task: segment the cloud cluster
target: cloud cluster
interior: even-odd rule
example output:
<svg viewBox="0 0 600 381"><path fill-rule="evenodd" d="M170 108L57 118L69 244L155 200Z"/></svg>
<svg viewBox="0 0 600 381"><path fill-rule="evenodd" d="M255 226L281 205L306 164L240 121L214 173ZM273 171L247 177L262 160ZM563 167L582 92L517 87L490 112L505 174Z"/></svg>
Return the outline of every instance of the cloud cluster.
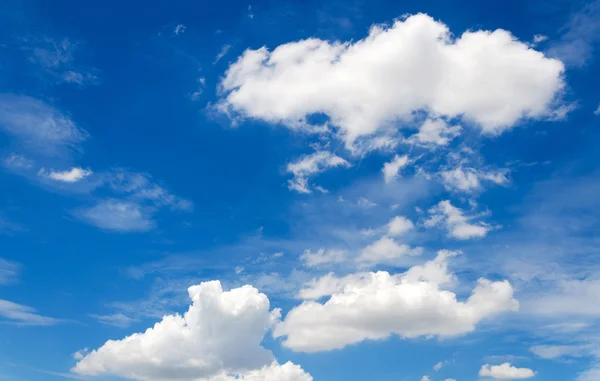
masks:
<svg viewBox="0 0 600 381"><path fill-rule="evenodd" d="M397 20L390 26L373 26L366 38L353 42L330 42L314 38L283 44L270 51L265 47L255 50L249 49L230 66L220 84L222 99L215 107L229 115L261 119L271 123L280 123L292 128L315 129L310 122L313 115L326 115L330 125L338 128L341 137L350 149L359 137L370 137L388 133L398 121L412 123L416 111L423 111L434 117L460 118L479 127L485 133L495 135L513 127L522 120L551 117L560 105L558 98L564 86L564 66L559 60L548 58L504 30L486 31L466 31L455 39L446 25L425 14L417 14ZM434 131L424 131L420 139L445 143Z"/></svg>
<svg viewBox="0 0 600 381"><path fill-rule="evenodd" d="M308 155L306 155L287 165L287 172L293 174L294 178L288 181L288 186L290 190L293 190L299 193L312 193L308 181L309 178L328 169L338 167L349 167L350 163L344 159L327 151L318 151Z"/></svg>
<svg viewBox="0 0 600 381"><path fill-rule="evenodd" d="M300 368L290 363L282 365L275 363L271 352L262 347L261 343L266 332L279 318L280 310L271 310L268 297L249 285L223 292L220 282L213 281L190 287L188 291L192 304L184 315L168 315L143 333L137 333L120 340L109 340L103 346L84 355L71 371L82 376L110 375L145 381L190 380L222 381L237 380L265 380L310 381L311 377Z"/></svg>
<svg viewBox="0 0 600 381"><path fill-rule="evenodd" d="M482 222L472 223L468 222L474 218L465 216L462 210L454 206L447 200L443 200L429 210L430 218L425 221L425 227L432 227L442 225L447 231L449 236L461 240L465 240L473 238L480 238L486 236L494 227Z"/></svg>
<svg viewBox="0 0 600 381"><path fill-rule="evenodd" d="M460 166L452 169L442 171L440 173L444 186L449 190L460 191L470 193L481 189L483 181L494 183L499 185L503 185L509 182L507 170L490 171L486 171L473 168Z"/></svg>
<svg viewBox="0 0 600 381"><path fill-rule="evenodd" d="M479 372L479 376L486 377L490 377L494 379L503 380L526 379L531 378L535 376L535 372L528 368L518 368L513 366L509 363L504 363L500 365L492 365L486 364L482 366Z"/></svg>
<svg viewBox="0 0 600 381"><path fill-rule="evenodd" d="M513 298L513 289L508 281L493 282L486 279L479 279L470 297L465 301L459 301L454 293L440 288L449 283L452 277L447 270L447 262L455 253L441 251L435 260L422 266L416 266L403 274L393 275L383 271L357 274L338 279L331 274L319 280L314 281L299 295L317 297L330 296L326 301L307 300L290 311L282 322L275 327L273 336L284 338L283 345L296 351L313 352L332 350L366 340L384 339L394 334L405 338L426 337L451 337L471 332L480 321L506 311L518 310L518 303Z"/></svg>

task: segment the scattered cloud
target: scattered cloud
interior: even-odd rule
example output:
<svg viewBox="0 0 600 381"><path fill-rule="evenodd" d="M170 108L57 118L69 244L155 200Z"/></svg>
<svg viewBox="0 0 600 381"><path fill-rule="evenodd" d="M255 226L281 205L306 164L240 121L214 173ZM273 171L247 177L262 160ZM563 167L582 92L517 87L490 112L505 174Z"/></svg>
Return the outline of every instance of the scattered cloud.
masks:
<svg viewBox="0 0 600 381"><path fill-rule="evenodd" d="M179 35L184 33L186 29L186 26L182 24L179 24L175 26L174 31L173 31L175 35Z"/></svg>
<svg viewBox="0 0 600 381"><path fill-rule="evenodd" d="M492 282L486 279L479 279L470 297L464 302L458 301L455 294L450 291L441 289L440 278L444 283L452 274L431 271L431 266L414 267L404 274L393 275L384 271L357 274L345 277L343 282L334 282L335 278L329 275L330 284L337 286L343 285L341 289L329 288L330 298L323 303L313 300L304 302L290 311L282 322L275 327L273 336L284 338L283 345L295 351L314 352L333 350L366 340L381 340L395 334L404 338L429 337L450 337L470 333L480 321L506 311L518 310L518 303L513 298L513 289L508 281ZM440 268L452 255L447 252L441 252L436 259L439 263L433 268Z"/></svg>
<svg viewBox="0 0 600 381"><path fill-rule="evenodd" d="M56 171L52 170L48 171L44 168L40 169L38 175L48 179L61 182L72 183L79 181L93 173L90 169L83 169L79 167L72 167L71 169L63 171Z"/></svg>
<svg viewBox="0 0 600 381"><path fill-rule="evenodd" d="M598 105L598 106L594 112L594 115L600 115L600 105Z"/></svg>
<svg viewBox="0 0 600 381"><path fill-rule="evenodd" d="M313 176L326 170L331 168L342 167L351 167L350 163L344 159L327 151L318 151L308 155L302 156L297 160L288 164L287 167L287 172L293 174L294 178L288 181L288 186L290 190L293 190L299 193L312 193L308 181L309 177Z"/></svg>
<svg viewBox="0 0 600 381"><path fill-rule="evenodd" d="M185 315L168 315L143 333L134 334L121 340L110 340L97 349L85 354L71 371L80 376L111 375L146 381L196 379L219 381L243 379L251 381L264 380L312 381L311 377L299 367L289 363L280 365L275 362L272 353L260 345L266 332L279 318L280 310L271 310L267 296L251 286L245 286L224 292L219 281L213 281L190 287L188 290L192 303Z"/></svg>
<svg viewBox="0 0 600 381"><path fill-rule="evenodd" d="M447 200L443 200L429 210L431 217L425 221L425 226L428 227L443 225L448 232L448 236L462 240L485 237L494 227L483 222L472 223L468 222L478 216L473 216L469 217L464 215L461 209L455 207Z"/></svg>
<svg viewBox="0 0 600 381"><path fill-rule="evenodd" d="M308 118L315 113L326 114L330 124L339 128L339 135L349 149L361 137L372 138L390 131L395 122L410 122L414 117L414 112L424 110L432 115L453 118L458 117L479 127L485 134L496 135L513 127L523 119L548 118L560 104L558 99L564 87L564 66L559 60L548 58L504 30L486 31L467 31L455 39L446 25L424 14L417 14L395 21L391 27L373 26L367 38L354 42L330 42L313 38L281 45L271 52L264 47L256 50L249 49L230 66L220 84L223 98L215 107L228 115L260 119L292 128L312 128ZM374 61L368 57L380 57Z"/></svg>
<svg viewBox="0 0 600 381"><path fill-rule="evenodd" d="M64 82L80 85L95 84L98 80L97 76L91 70L78 67L73 64L74 54L79 44L65 38L61 40L45 37L46 38L26 40L25 50L30 51L29 61L40 66L52 78L59 83Z"/></svg>
<svg viewBox="0 0 600 381"><path fill-rule="evenodd" d="M400 156L396 154L392 160L392 161L385 163L382 170L384 176L384 180L387 184L393 181L399 176L399 171L410 163L409 159L407 155Z"/></svg>
<svg viewBox="0 0 600 381"><path fill-rule="evenodd" d="M504 363L500 365L492 365L486 364L482 366L479 372L479 376L486 377L490 377L494 379L504 380L525 379L531 378L535 376L535 372L533 370L526 368L517 368L513 366L509 363Z"/></svg>

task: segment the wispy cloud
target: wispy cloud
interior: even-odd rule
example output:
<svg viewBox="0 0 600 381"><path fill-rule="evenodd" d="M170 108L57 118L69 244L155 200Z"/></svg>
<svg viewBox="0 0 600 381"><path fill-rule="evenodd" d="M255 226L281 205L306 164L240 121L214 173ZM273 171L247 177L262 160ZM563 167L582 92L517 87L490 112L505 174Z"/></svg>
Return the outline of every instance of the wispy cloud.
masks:
<svg viewBox="0 0 600 381"><path fill-rule="evenodd" d="M217 55L214 61L213 60L213 65L214 65L220 61L229 51L231 49L231 45L227 44L223 46L221 50Z"/></svg>
<svg viewBox="0 0 600 381"><path fill-rule="evenodd" d="M28 326L45 326L59 324L61 320L45 316L38 314L34 308L9 301L8 300L0 299L0 321L9 324Z"/></svg>
<svg viewBox="0 0 600 381"><path fill-rule="evenodd" d="M89 316L95 319L102 324L116 327L121 328L125 328L131 325L136 320L121 313L117 313L110 315L104 315L90 314Z"/></svg>
<svg viewBox="0 0 600 381"><path fill-rule="evenodd" d="M48 37L42 38L34 38L26 39L24 49L30 52L28 60L41 68L49 75L52 80L59 83L63 82L75 84L82 86L97 83L98 79L93 70L80 67L74 64L74 54L78 47L79 43L74 42L66 38L60 40Z"/></svg>
<svg viewBox="0 0 600 381"><path fill-rule="evenodd" d="M22 266L18 263L4 258L0 258L0 285L13 283L17 280Z"/></svg>
<svg viewBox="0 0 600 381"><path fill-rule="evenodd" d="M0 130L16 139L30 150L38 154L53 155L60 155L71 149L79 150L82 142L87 139L88 133L73 122L68 115L64 114L52 106L40 100L28 96L9 94L0 94Z"/></svg>
<svg viewBox="0 0 600 381"><path fill-rule="evenodd" d="M594 49L594 44L600 40L600 0L596 0L587 4L581 9L571 15L569 21L565 24L561 30L562 34L559 40L551 43L548 49L548 54L558 58L566 64L572 66L579 67L584 65L592 56Z"/></svg>
<svg viewBox="0 0 600 381"><path fill-rule="evenodd" d="M112 231L127 232L143 232L151 230L156 226L156 222L152 218L152 212L151 208L145 207L133 201L125 201L114 199L109 199L98 202L95 206L84 208L75 211L75 215L82 220L101 229Z"/></svg>

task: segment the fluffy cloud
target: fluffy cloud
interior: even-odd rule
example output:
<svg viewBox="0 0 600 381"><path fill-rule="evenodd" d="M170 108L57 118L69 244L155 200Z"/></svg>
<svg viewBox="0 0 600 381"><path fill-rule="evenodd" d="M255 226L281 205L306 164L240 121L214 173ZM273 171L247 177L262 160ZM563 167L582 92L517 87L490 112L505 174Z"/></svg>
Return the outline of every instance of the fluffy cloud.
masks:
<svg viewBox="0 0 600 381"><path fill-rule="evenodd" d="M268 297L249 285L223 292L220 282L212 281L188 288L192 304L184 315L168 315L143 333L137 333L120 340L109 340L103 346L86 354L71 371L82 376L111 375L146 381L191 380L222 381L238 380L261 381L267 380L310 381L311 377L299 367L289 363L281 365L274 363L272 353L261 346L264 334L280 317L279 309L271 311Z"/></svg>
<svg viewBox="0 0 600 381"><path fill-rule="evenodd" d="M337 349L366 340L384 339L394 334L405 338L428 337L450 337L471 332L481 320L495 316L500 313L518 309L518 303L513 298L513 289L508 281L493 282L486 279L479 279L470 297L465 301L458 301L455 293L440 288L453 277L447 271L447 261L454 253L444 251L431 263L414 267L404 274L392 275L384 271L358 274L345 277L341 282L332 275L328 275L329 299L321 303L314 300L307 300L290 311L282 322L275 327L274 336L284 338L283 345L295 351L314 352ZM327 287L320 287L325 284L317 280L311 283L324 296Z"/></svg>
<svg viewBox="0 0 600 381"><path fill-rule="evenodd" d="M405 217L401 216L395 216L388 224L388 234L391 236L400 236L413 229L415 225L410 220Z"/></svg>
<svg viewBox="0 0 600 381"><path fill-rule="evenodd" d="M396 155L390 162L384 164L382 170L384 177L385 183L389 183L396 179L399 175L399 171L409 163L408 155L398 156L400 155Z"/></svg>
<svg viewBox="0 0 600 381"><path fill-rule="evenodd" d="M470 192L481 189L481 181L487 181L497 184L505 184L509 182L506 170L491 172L479 170L472 168L458 167L453 169L441 172L440 174L446 189L459 191Z"/></svg>
<svg viewBox="0 0 600 381"><path fill-rule="evenodd" d="M77 148L88 136L86 131L76 126L70 118L49 105L35 98L10 94L0 94L0 130L13 136L35 152L51 155L61 154L64 148Z"/></svg>
<svg viewBox="0 0 600 381"><path fill-rule="evenodd" d="M76 182L94 173L90 170L83 169L78 167L74 167L70 169L63 171L56 171L52 170L47 172L43 167L38 174L43 177L56 181L71 183Z"/></svg>
<svg viewBox="0 0 600 381"><path fill-rule="evenodd" d="M494 379L505 380L522 379L526 379L531 378L535 376L535 372L530 369L526 368L517 368L513 366L509 363L502 363L504 364L492 366L488 364L482 366L479 372L479 376L486 377L490 377Z"/></svg>
<svg viewBox="0 0 600 381"><path fill-rule="evenodd" d="M403 257L420 255L422 252L422 248L412 248L405 244L399 244L392 238L385 236L364 248L357 259L358 262L374 265L377 264L394 264L399 259Z"/></svg>
<svg viewBox="0 0 600 381"><path fill-rule="evenodd" d="M330 249L326 250L322 248L315 252L307 250L302 254L300 258L306 266L311 267L315 267L323 265L335 263L339 263L343 262L346 258L346 252L342 250L336 249Z"/></svg>
<svg viewBox="0 0 600 381"><path fill-rule="evenodd" d="M425 227L433 227L439 225L443 225L446 229L451 237L462 240L473 238L480 238L485 236L493 227L483 222L473 223L468 222L475 217L466 217L459 208L455 207L447 200L443 200L429 210L431 216L425 223Z"/></svg>
<svg viewBox="0 0 600 381"><path fill-rule="evenodd" d="M293 174L294 178L288 181L289 189L302 193L311 193L308 182L309 177L322 172L329 168L342 167L349 167L350 163L344 159L327 151L318 151L312 154L303 156L299 159L287 165L287 172Z"/></svg>
<svg viewBox="0 0 600 381"><path fill-rule="evenodd" d="M220 84L223 99L215 107L234 117L258 118L273 123L280 123L292 128L315 128L310 122L312 114L326 114L330 124L337 127L347 146L351 147L357 138L389 132L395 121L412 121L416 111L424 110L432 116L459 117L480 127L487 134L498 134L513 127L522 119L550 117L559 105L556 101L564 86L564 66L559 60L548 58L504 30L486 31L467 31L455 39L446 25L424 14L417 14L396 21L390 26L372 26L368 36L355 42L330 42L314 38L280 45L271 52L265 47L255 50L249 49L230 66Z"/></svg>
<svg viewBox="0 0 600 381"><path fill-rule="evenodd" d="M253 370L246 373L235 376L224 374L211 378L205 381L312 381L313 379L309 374L303 371L301 367L290 362L280 365L275 362L258 370ZM201 381L205 380L197 380Z"/></svg>
<svg viewBox="0 0 600 381"><path fill-rule="evenodd" d="M419 127L419 132L411 136L407 141L414 144L429 146L443 146L448 145L451 140L460 135L462 128L459 126L451 126L441 119L428 119Z"/></svg>

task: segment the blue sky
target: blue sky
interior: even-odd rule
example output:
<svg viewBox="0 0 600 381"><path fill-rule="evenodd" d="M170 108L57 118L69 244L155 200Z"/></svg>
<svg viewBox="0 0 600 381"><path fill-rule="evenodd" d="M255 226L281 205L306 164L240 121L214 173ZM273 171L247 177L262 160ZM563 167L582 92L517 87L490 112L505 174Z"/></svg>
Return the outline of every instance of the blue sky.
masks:
<svg viewBox="0 0 600 381"><path fill-rule="evenodd" d="M600 153L597 148L600 137L600 1L409 1L170 2L166 3L44 1L0 2L0 380L285 381L354 380L459 381L523 379L593 381L600 379Z"/></svg>

